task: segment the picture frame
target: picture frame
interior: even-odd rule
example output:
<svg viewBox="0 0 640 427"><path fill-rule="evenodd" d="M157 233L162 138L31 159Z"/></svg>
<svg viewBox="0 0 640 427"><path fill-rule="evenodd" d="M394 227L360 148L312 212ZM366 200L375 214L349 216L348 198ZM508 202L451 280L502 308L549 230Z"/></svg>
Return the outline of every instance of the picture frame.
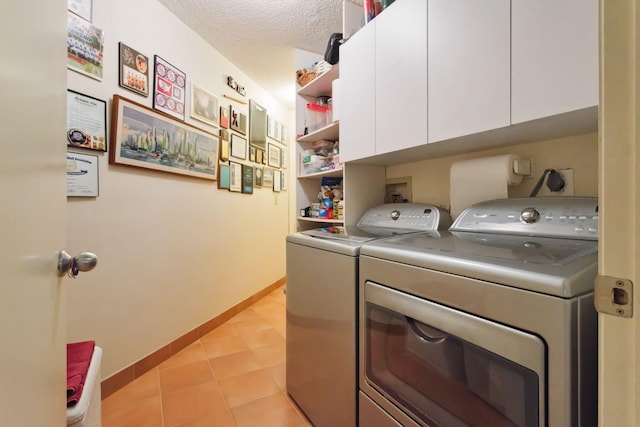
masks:
<svg viewBox="0 0 640 427"><path fill-rule="evenodd" d="M267 116L267 136L272 139L275 139L275 120L272 116L268 115Z"/></svg>
<svg viewBox="0 0 640 427"><path fill-rule="evenodd" d="M122 42L119 42L119 86L138 94L147 97L149 93L149 62L148 57Z"/></svg>
<svg viewBox="0 0 640 427"><path fill-rule="evenodd" d="M275 120L274 121L274 135L273 139L277 141L280 141L280 129L281 129L279 121Z"/></svg>
<svg viewBox="0 0 640 427"><path fill-rule="evenodd" d="M282 176L281 171L275 170L274 169L273 178L273 191L276 192L280 192L282 189Z"/></svg>
<svg viewBox="0 0 640 427"><path fill-rule="evenodd" d="M247 156L247 140L244 138L236 134L231 134L231 146L230 153L231 157L234 157L240 159L246 160Z"/></svg>
<svg viewBox="0 0 640 427"><path fill-rule="evenodd" d="M254 100L250 99L249 102L249 145L262 149L266 149L267 139L267 110L261 106Z"/></svg>
<svg viewBox="0 0 640 427"><path fill-rule="evenodd" d="M282 122L281 124L281 133L280 131L281 138L280 142L286 146L288 145L287 136L287 128Z"/></svg>
<svg viewBox="0 0 640 427"><path fill-rule="evenodd" d="M275 168L280 168L281 166L281 151L280 147L277 146L269 143L268 146L268 166Z"/></svg>
<svg viewBox="0 0 640 427"><path fill-rule="evenodd" d="M90 155L73 152L67 152L67 197L99 197L99 164L97 155Z"/></svg>
<svg viewBox="0 0 640 427"><path fill-rule="evenodd" d="M191 86L191 109L190 113L191 117L202 122L215 127L220 127L220 104L219 97L211 93L199 86L192 83Z"/></svg>
<svg viewBox="0 0 640 427"><path fill-rule="evenodd" d="M256 147L252 146L250 146L249 149L249 159L251 162L255 162L256 160L256 151L257 151Z"/></svg>
<svg viewBox="0 0 640 427"><path fill-rule="evenodd" d="M74 147L106 152L108 146L106 116L107 105L106 101L78 92L71 90L67 90L67 145Z"/></svg>
<svg viewBox="0 0 640 427"><path fill-rule="evenodd" d="M229 119L230 123L229 125L231 129L243 135L246 135L246 125L247 121L246 119L246 115L240 112L231 105L230 108L230 114Z"/></svg>
<svg viewBox="0 0 640 427"><path fill-rule="evenodd" d="M287 173L284 171L280 171L281 173L281 190L283 191L287 191L288 189L288 180Z"/></svg>
<svg viewBox="0 0 640 427"><path fill-rule="evenodd" d="M274 169L269 168L264 166L263 170L262 185L263 188L272 188L273 186Z"/></svg>
<svg viewBox="0 0 640 427"><path fill-rule="evenodd" d="M249 194L253 194L254 176L254 170L253 166L243 164L241 169L242 171L242 193Z"/></svg>
<svg viewBox="0 0 640 427"><path fill-rule="evenodd" d="M220 109L220 127L223 128L228 128L229 126L229 109L225 107L221 106Z"/></svg>
<svg viewBox="0 0 640 427"><path fill-rule="evenodd" d="M255 162L259 164L263 164L264 155L264 151L260 149L256 149L256 158Z"/></svg>
<svg viewBox="0 0 640 427"><path fill-rule="evenodd" d="M267 165L267 156L266 151L262 151L261 149L262 153L262 163L263 165Z"/></svg>
<svg viewBox="0 0 640 427"><path fill-rule="evenodd" d="M217 180L219 137L189 124L177 120L143 105L118 95L114 95L112 105L109 163L166 172L211 180ZM155 135L155 140L150 140L149 135Z"/></svg>
<svg viewBox="0 0 640 427"><path fill-rule="evenodd" d="M254 183L254 187L258 188L262 187L263 169L262 167L256 166L254 169L254 178L255 176Z"/></svg>
<svg viewBox="0 0 640 427"><path fill-rule="evenodd" d="M281 168L283 169L287 169L288 165L288 149L286 148L281 148Z"/></svg>
<svg viewBox="0 0 640 427"><path fill-rule="evenodd" d="M68 0L68 10L83 19L89 22L92 22L92 12L93 0Z"/></svg>
<svg viewBox="0 0 640 427"><path fill-rule="evenodd" d="M67 64L69 69L102 82L104 71L103 57L104 51L104 35L103 30L96 27L86 20L71 12L68 12Z"/></svg>
<svg viewBox="0 0 640 427"><path fill-rule="evenodd" d="M230 175L229 186L229 190L233 192L242 192L242 164L234 162L229 162L229 171Z"/></svg>
<svg viewBox="0 0 640 427"><path fill-rule="evenodd" d="M219 172L217 186L218 184L218 189L227 189L227 191L230 187L230 169L229 165L225 164L223 164L219 166Z"/></svg>
<svg viewBox="0 0 640 427"><path fill-rule="evenodd" d="M225 129L220 129L220 161L226 162L229 158L230 145L229 136L229 131Z"/></svg>
<svg viewBox="0 0 640 427"><path fill-rule="evenodd" d="M185 102L186 80L186 74L159 56L154 54L154 85L153 108L166 114L184 121L185 117Z"/></svg>

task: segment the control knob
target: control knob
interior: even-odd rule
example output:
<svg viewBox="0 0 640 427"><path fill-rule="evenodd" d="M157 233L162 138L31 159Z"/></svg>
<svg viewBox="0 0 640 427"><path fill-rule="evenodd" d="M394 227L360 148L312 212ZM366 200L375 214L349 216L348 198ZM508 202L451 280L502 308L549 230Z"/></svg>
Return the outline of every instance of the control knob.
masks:
<svg viewBox="0 0 640 427"><path fill-rule="evenodd" d="M393 210L390 214L391 219L395 221L399 219L401 214L400 215L400 211L396 210Z"/></svg>
<svg viewBox="0 0 640 427"><path fill-rule="evenodd" d="M538 210L532 207L529 207L524 209L521 213L520 218L523 222L529 224L534 223L538 221L540 217L540 214Z"/></svg>

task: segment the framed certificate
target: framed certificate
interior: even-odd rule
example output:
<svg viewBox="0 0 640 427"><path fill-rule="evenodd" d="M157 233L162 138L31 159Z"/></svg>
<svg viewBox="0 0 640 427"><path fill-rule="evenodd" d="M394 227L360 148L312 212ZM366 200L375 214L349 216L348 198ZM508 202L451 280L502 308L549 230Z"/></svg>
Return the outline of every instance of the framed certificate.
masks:
<svg viewBox="0 0 640 427"><path fill-rule="evenodd" d="M90 155L72 152L67 152L67 197L98 197L99 193L99 176L98 155Z"/></svg>
<svg viewBox="0 0 640 427"><path fill-rule="evenodd" d="M79 148L85 148L105 152L107 151L106 126L106 102L102 100L70 90L68 90L67 109L67 139L68 145Z"/></svg>

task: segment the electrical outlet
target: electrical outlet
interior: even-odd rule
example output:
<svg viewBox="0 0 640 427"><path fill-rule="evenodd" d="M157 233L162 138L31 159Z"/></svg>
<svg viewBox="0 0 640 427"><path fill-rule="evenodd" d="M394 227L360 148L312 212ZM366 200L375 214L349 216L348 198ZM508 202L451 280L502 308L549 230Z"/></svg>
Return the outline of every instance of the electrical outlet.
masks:
<svg viewBox="0 0 640 427"><path fill-rule="evenodd" d="M565 183L564 187L561 191L555 192L550 191L546 184L546 180L548 179L548 174L538 196L574 196L574 184L573 169L557 169L557 171L563 178Z"/></svg>

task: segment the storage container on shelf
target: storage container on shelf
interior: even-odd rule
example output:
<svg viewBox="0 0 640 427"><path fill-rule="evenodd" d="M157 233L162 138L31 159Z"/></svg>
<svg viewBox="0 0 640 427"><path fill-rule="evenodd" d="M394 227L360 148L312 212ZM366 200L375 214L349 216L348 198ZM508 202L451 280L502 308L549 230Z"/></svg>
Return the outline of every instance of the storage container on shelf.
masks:
<svg viewBox="0 0 640 427"><path fill-rule="evenodd" d="M328 107L317 104L308 103L306 106L306 121L307 131L310 133L327 126L329 124L328 117Z"/></svg>

